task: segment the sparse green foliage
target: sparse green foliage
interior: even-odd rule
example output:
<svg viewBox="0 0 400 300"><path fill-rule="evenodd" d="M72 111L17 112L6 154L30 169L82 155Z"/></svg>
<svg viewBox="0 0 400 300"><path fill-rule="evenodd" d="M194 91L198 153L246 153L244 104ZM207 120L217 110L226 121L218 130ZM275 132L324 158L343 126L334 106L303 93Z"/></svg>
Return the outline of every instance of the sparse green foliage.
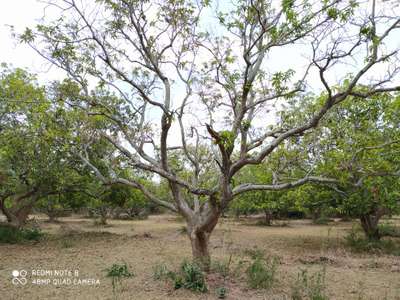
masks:
<svg viewBox="0 0 400 300"><path fill-rule="evenodd" d="M254 289L259 289L261 288L266 289L271 288L274 283L276 279L276 272L278 264L277 258L273 257L262 258L257 255L248 267L246 271L248 285Z"/></svg>
<svg viewBox="0 0 400 300"><path fill-rule="evenodd" d="M330 219L324 215L323 215L318 218L314 220L313 219L314 224L321 225L325 225L329 223L330 221Z"/></svg>
<svg viewBox="0 0 400 300"><path fill-rule="evenodd" d="M157 265L153 270L153 277L158 280L164 280L168 279L172 281L175 289L185 288L194 291L204 293L208 291L207 287L204 273L199 266L195 263L184 261L181 266L178 272L171 271L167 269L166 265Z"/></svg>
<svg viewBox="0 0 400 300"><path fill-rule="evenodd" d="M183 235L186 235L188 233L187 228L186 226L181 226L178 230L179 233Z"/></svg>
<svg viewBox="0 0 400 300"><path fill-rule="evenodd" d="M69 238L67 236L63 238L62 237L61 243L61 247L64 248L71 248L75 245L74 244L73 240Z"/></svg>
<svg viewBox="0 0 400 300"><path fill-rule="evenodd" d="M184 262L181 267L182 285L182 287L195 291L201 292L205 292L207 291L207 287L204 274L200 267L197 264L188 262Z"/></svg>
<svg viewBox="0 0 400 300"><path fill-rule="evenodd" d="M399 241L389 239L385 239L375 240L368 239L364 236L360 235L360 231L353 227L351 231L345 236L345 240L347 245L351 250L355 252L374 253L380 254L381 253L389 254L397 256L400 256L400 245Z"/></svg>
<svg viewBox="0 0 400 300"><path fill-rule="evenodd" d="M0 226L0 243L8 243L10 244L21 243L25 241L39 241L43 234L40 229L34 228L24 228L22 229L16 228L9 226Z"/></svg>
<svg viewBox="0 0 400 300"><path fill-rule="evenodd" d="M157 265L153 267L153 278L156 280L164 280L168 278L170 272L165 264L157 264Z"/></svg>
<svg viewBox="0 0 400 300"><path fill-rule="evenodd" d="M235 134L230 131L222 131L220 132L219 133L220 140L219 142L228 151L233 149L235 140Z"/></svg>
<svg viewBox="0 0 400 300"><path fill-rule="evenodd" d="M225 261L215 260L212 262L211 270L215 272L220 274L221 275L225 278L229 276L231 272L231 268L232 256L230 256L229 260Z"/></svg>
<svg viewBox="0 0 400 300"><path fill-rule="evenodd" d="M111 279L113 292L115 294L118 284L121 285L123 279L126 278L132 277L135 275L129 271L126 263L122 263L124 264L114 264L109 268L105 270L106 272L106 277L112 278Z"/></svg>
<svg viewBox="0 0 400 300"><path fill-rule="evenodd" d="M252 259L254 260L259 259L263 259L265 255L264 251L260 249L256 248L249 248L251 249L246 249L244 250L244 254L248 256Z"/></svg>
<svg viewBox="0 0 400 300"><path fill-rule="evenodd" d="M325 292L326 287L325 283L325 279L326 273L325 269L321 270L310 275L308 270L303 270L297 275L297 279L292 289L291 298L294 300L300 300L304 299L313 300L329 300Z"/></svg>

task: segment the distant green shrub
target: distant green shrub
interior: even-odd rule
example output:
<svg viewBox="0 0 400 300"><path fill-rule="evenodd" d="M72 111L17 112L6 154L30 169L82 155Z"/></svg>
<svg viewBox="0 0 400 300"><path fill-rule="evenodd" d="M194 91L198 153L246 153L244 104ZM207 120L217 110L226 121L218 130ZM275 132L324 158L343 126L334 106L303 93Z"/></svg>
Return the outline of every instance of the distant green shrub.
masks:
<svg viewBox="0 0 400 300"><path fill-rule="evenodd" d="M366 239L363 235L358 233L354 228L345 237L345 243L352 251L357 252L362 252L383 253L395 255L400 257L400 245L394 241L389 239L390 240L372 240Z"/></svg>
<svg viewBox="0 0 400 300"><path fill-rule="evenodd" d="M19 242L21 238L20 233L18 230L18 229L10 227L5 226L1 226L0 229L0 242L3 243L9 243L11 244Z"/></svg>
<svg viewBox="0 0 400 300"><path fill-rule="evenodd" d="M325 216L322 216L318 218L313 221L314 224L319 225L324 225L328 224L331 220L331 219Z"/></svg>
<svg viewBox="0 0 400 300"><path fill-rule="evenodd" d="M0 226L0 243L9 243L11 244L18 243L26 241L39 241L43 234L40 229L35 228L29 229L31 228L21 229L8 226Z"/></svg>
<svg viewBox="0 0 400 300"><path fill-rule="evenodd" d="M21 229L22 239L26 240L35 241L39 241L43 234L40 229L36 228L28 229L29 228L25 229Z"/></svg>

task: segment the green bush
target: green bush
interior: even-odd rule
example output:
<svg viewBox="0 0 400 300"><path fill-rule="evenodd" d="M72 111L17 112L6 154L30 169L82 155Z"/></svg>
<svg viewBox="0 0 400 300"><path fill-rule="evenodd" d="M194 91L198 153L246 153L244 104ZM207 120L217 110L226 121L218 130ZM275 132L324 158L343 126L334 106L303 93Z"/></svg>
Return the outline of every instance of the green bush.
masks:
<svg viewBox="0 0 400 300"><path fill-rule="evenodd" d="M15 243L19 242L21 238L20 233L18 230L18 229L10 227L5 226L1 226L0 229L0 242L3 243Z"/></svg>
<svg viewBox="0 0 400 300"><path fill-rule="evenodd" d="M25 228L27 229L20 229L8 226L0 226L0 243L8 243L12 244L27 241L39 241L43 234L40 230L35 228L31 229Z"/></svg>
<svg viewBox="0 0 400 300"><path fill-rule="evenodd" d="M309 299L310 300L327 300L329 299L325 293L326 286L325 285L325 268L322 271L309 275L307 270L303 270L299 273L295 284L292 288L292 294L291 296L293 300Z"/></svg>
<svg viewBox="0 0 400 300"><path fill-rule="evenodd" d="M276 258L272 257L265 259L258 257L249 265L246 271L247 281L250 287L256 289L262 288L266 289L270 288L273 284L275 280L276 271L278 262Z"/></svg>
<svg viewBox="0 0 400 300"><path fill-rule="evenodd" d="M345 241L347 246L351 248L352 251L357 252L370 252L391 254L393 255L400 256L400 245L392 240L370 240L365 238L362 234L358 234L356 230L352 229L349 234L345 236Z"/></svg>
<svg viewBox="0 0 400 300"><path fill-rule="evenodd" d="M175 272L168 270L165 265L158 265L154 267L153 271L153 275L154 279L159 280L163 280L170 279L173 283L175 289L184 288L194 291L199 292L207 292L207 287L205 278L204 274L201 269L197 264L189 262L184 261L181 266L179 271Z"/></svg>
<svg viewBox="0 0 400 300"><path fill-rule="evenodd" d="M345 236L345 241L346 243L353 251L358 252L369 252L374 250L375 249L376 251L377 241L367 240L364 236L360 234L354 228Z"/></svg>
<svg viewBox="0 0 400 300"><path fill-rule="evenodd" d="M115 291L117 284L121 284L122 279L134 276L134 274L129 271L127 266L126 263L122 263L124 264L114 264L109 268L105 270L106 272L106 277L110 277L112 281L113 292L115 292Z"/></svg>
<svg viewBox="0 0 400 300"><path fill-rule="evenodd" d="M331 220L331 219L325 216L322 216L318 218L314 220L313 219L313 223L317 225L324 225L328 224Z"/></svg>
<svg viewBox="0 0 400 300"><path fill-rule="evenodd" d="M205 277L201 269L197 264L188 262L184 262L181 267L181 272L183 280L183 287L194 291L202 292L206 292L207 288L206 284Z"/></svg>
<svg viewBox="0 0 400 300"><path fill-rule="evenodd" d="M24 240L39 241L43 234L40 229L36 228L31 228L33 229L22 229L21 231L22 237Z"/></svg>

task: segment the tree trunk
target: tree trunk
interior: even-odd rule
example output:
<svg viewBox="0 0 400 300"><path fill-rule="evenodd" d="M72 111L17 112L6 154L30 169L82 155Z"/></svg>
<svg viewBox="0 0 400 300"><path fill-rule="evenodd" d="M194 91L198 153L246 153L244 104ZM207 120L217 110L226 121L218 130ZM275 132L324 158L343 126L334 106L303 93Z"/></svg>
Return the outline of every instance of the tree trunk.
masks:
<svg viewBox="0 0 400 300"><path fill-rule="evenodd" d="M3 198L0 202L0 209L1 211L4 215L5 216L8 223L11 224L13 220L13 217L11 213L8 208L5 207L4 199Z"/></svg>
<svg viewBox="0 0 400 300"><path fill-rule="evenodd" d="M18 196L14 196L12 203L12 207L7 209L4 203L5 199L0 200L0 208L7 219L7 221L11 226L20 228L25 225L30 213L31 213L33 206L39 198L39 195L37 189L34 189L30 191Z"/></svg>
<svg viewBox="0 0 400 300"><path fill-rule="evenodd" d="M236 210L235 211L235 218L238 219L240 218L240 210L238 209Z"/></svg>
<svg viewBox="0 0 400 300"><path fill-rule="evenodd" d="M312 221L313 223L317 223L318 219L322 218L321 217L321 209L317 208L313 208L311 211Z"/></svg>
<svg viewBox="0 0 400 300"><path fill-rule="evenodd" d="M188 220L187 225L189 238L190 238L192 250L193 260L196 263L201 267L204 272L209 272L210 268L211 261L211 257L209 249L209 242L211 234L218 222L220 215L220 210L215 210L203 216L203 218L199 218L195 217L194 219Z"/></svg>
<svg viewBox="0 0 400 300"><path fill-rule="evenodd" d="M118 207L114 209L112 213L114 219L121 219L122 210Z"/></svg>
<svg viewBox="0 0 400 300"><path fill-rule="evenodd" d="M100 225L107 225L108 211L107 207L100 207L99 210L99 216L100 222L99 220Z"/></svg>
<svg viewBox="0 0 400 300"><path fill-rule="evenodd" d="M26 224L27 216L16 214L17 215L12 214L8 220L8 223L11 227L20 228L24 226Z"/></svg>
<svg viewBox="0 0 400 300"><path fill-rule="evenodd" d="M49 219L48 221L52 223L56 222L57 216L57 212L55 208L54 208L49 204L46 209L45 212L45 213L48 217Z"/></svg>
<svg viewBox="0 0 400 300"><path fill-rule="evenodd" d="M363 214L365 215L361 215L360 219L361 225L367 238L370 240L379 240L381 237L378 226L379 220L379 218L370 214Z"/></svg>
<svg viewBox="0 0 400 300"><path fill-rule="evenodd" d="M100 217L100 225L107 225L107 215L101 214Z"/></svg>
<svg viewBox="0 0 400 300"><path fill-rule="evenodd" d="M264 210L265 216L265 225L267 226L271 226L272 224L273 215L270 210Z"/></svg>
<svg viewBox="0 0 400 300"><path fill-rule="evenodd" d="M56 223L57 221L57 214L54 212L48 212L48 214L47 214L49 218L48 222L49 221L51 223Z"/></svg>
<svg viewBox="0 0 400 300"><path fill-rule="evenodd" d="M188 234L190 234L190 237L191 245L192 249L193 261L199 265L204 271L208 272L210 268L211 260L209 249L209 243L210 233L205 232L205 231L194 230Z"/></svg>
<svg viewBox="0 0 400 300"><path fill-rule="evenodd" d="M13 227L20 228L24 226L25 225L31 211L32 207L31 205L27 205L27 206L22 207L17 210L14 211L6 209L3 209L3 212L6 216L8 224Z"/></svg>

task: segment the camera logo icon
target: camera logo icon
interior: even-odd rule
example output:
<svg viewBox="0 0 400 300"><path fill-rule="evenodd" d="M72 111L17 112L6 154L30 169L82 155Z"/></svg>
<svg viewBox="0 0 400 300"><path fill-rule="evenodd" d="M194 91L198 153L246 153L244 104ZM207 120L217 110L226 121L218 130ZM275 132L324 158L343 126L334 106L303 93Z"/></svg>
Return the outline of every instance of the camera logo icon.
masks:
<svg viewBox="0 0 400 300"><path fill-rule="evenodd" d="M12 273L12 284L17 285L26 285L27 283L27 278L26 280L27 272L26 270L13 270Z"/></svg>

